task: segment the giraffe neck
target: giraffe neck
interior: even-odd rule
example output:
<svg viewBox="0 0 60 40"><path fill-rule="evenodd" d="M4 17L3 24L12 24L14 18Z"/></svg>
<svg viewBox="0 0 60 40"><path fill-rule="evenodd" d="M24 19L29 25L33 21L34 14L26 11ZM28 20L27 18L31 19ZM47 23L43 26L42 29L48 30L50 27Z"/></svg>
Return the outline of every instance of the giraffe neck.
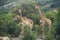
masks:
<svg viewBox="0 0 60 40"><path fill-rule="evenodd" d="M38 7L38 10L40 18L40 20L43 16L41 9Z"/></svg>
<svg viewBox="0 0 60 40"><path fill-rule="evenodd" d="M18 18L19 21L22 22L22 16L19 15Z"/></svg>
<svg viewBox="0 0 60 40"><path fill-rule="evenodd" d="M22 13L20 11L20 19L22 19Z"/></svg>

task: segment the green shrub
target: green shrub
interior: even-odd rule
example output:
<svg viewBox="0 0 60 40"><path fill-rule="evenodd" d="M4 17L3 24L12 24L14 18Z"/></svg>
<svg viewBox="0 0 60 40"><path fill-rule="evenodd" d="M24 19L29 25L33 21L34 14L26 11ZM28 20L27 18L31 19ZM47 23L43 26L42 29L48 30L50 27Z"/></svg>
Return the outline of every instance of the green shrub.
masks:
<svg viewBox="0 0 60 40"><path fill-rule="evenodd" d="M24 30L23 34L24 38L23 36L22 40L36 40L36 33L34 31L30 31L28 26L25 26L23 32Z"/></svg>

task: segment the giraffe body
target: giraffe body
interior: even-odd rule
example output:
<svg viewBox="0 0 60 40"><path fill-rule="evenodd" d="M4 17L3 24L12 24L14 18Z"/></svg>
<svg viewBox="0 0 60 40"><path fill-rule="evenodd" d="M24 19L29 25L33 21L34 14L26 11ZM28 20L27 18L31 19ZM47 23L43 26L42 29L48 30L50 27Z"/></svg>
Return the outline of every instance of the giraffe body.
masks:
<svg viewBox="0 0 60 40"><path fill-rule="evenodd" d="M19 15L18 15L14 17L15 20L19 20L19 25L24 26L29 26L30 30L31 28L32 30L33 22L32 20L25 17L21 17L23 18L21 20Z"/></svg>
<svg viewBox="0 0 60 40"><path fill-rule="evenodd" d="M38 10L40 18L40 24L46 25L47 27L51 27L51 20L45 17L42 12L39 6L40 5L35 5L35 8Z"/></svg>

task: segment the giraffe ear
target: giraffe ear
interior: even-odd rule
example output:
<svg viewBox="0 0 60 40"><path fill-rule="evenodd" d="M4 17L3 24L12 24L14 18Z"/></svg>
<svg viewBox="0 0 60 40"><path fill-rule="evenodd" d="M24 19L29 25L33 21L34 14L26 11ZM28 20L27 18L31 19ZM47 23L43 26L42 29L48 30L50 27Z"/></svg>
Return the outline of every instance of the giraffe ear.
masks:
<svg viewBox="0 0 60 40"><path fill-rule="evenodd" d="M38 9L39 7L39 5L35 5L35 9Z"/></svg>
<svg viewBox="0 0 60 40"><path fill-rule="evenodd" d="M35 9L38 9L37 5L36 7L35 5Z"/></svg>

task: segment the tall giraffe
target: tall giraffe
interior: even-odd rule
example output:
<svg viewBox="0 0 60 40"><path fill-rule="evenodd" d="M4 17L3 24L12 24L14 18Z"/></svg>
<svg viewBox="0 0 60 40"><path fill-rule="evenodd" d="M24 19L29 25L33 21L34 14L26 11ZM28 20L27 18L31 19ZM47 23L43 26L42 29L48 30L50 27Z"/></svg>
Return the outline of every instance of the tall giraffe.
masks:
<svg viewBox="0 0 60 40"><path fill-rule="evenodd" d="M39 13L40 19L40 23L42 30L42 38L44 38L44 26L46 25L49 29L50 31L51 27L51 20L45 17L42 12L40 7L38 6L40 5L35 5L35 9L37 9Z"/></svg>

